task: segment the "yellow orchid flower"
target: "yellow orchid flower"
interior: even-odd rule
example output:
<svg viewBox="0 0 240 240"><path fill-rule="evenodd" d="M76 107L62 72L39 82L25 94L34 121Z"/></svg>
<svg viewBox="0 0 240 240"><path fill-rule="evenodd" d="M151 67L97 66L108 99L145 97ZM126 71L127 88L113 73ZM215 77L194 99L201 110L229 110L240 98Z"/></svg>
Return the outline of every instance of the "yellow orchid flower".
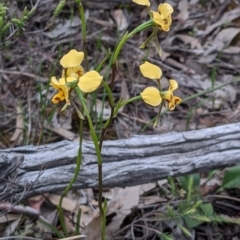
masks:
<svg viewBox="0 0 240 240"><path fill-rule="evenodd" d="M163 3L158 6L158 12L152 11L151 10L153 17L153 21L158 25L160 29L165 31L169 31L170 27L172 23L172 20L171 15L173 12L174 11L171 5L167 3Z"/></svg>
<svg viewBox="0 0 240 240"><path fill-rule="evenodd" d="M182 99L176 96L173 96L172 101L168 102L168 107L170 111L171 109L171 111L175 109L176 105L179 105L182 101Z"/></svg>
<svg viewBox="0 0 240 240"><path fill-rule="evenodd" d="M162 75L162 70L157 66L147 61L146 60L144 64L143 62L143 64L139 66L141 72L144 77L154 80L155 79L160 79Z"/></svg>
<svg viewBox="0 0 240 240"><path fill-rule="evenodd" d="M161 104L162 100L162 98L158 89L154 87L148 87L144 89L142 93L140 93L141 96L144 102L152 106L157 106Z"/></svg>
<svg viewBox="0 0 240 240"><path fill-rule="evenodd" d="M81 91L86 92L84 93L89 93L95 91L100 85L102 81L103 77L96 71L93 70L88 72L81 77L80 76L78 85Z"/></svg>
<svg viewBox="0 0 240 240"><path fill-rule="evenodd" d="M172 79L170 79L169 82L169 87L168 91L165 91L160 93L162 98L168 102L168 106L169 110L174 110L176 105L180 104L182 100L178 97L173 95L173 91L177 89L178 88L178 84L176 80Z"/></svg>
<svg viewBox="0 0 240 240"><path fill-rule="evenodd" d="M69 97L69 93L70 87L67 86L66 83L67 82L71 82L76 80L76 78L74 77L68 77L65 79L66 78L60 78L59 81L55 78L57 77L53 77L52 76L50 85L54 87L57 91L58 89L58 93L53 96L52 101L55 104L59 103L58 102L66 100L66 103L69 104L70 104ZM66 82L65 81L66 79Z"/></svg>
<svg viewBox="0 0 240 240"><path fill-rule="evenodd" d="M53 104L56 104L60 102L60 101L64 101L65 99L65 98L64 94L62 90L59 90L58 93L53 96L52 100Z"/></svg>
<svg viewBox="0 0 240 240"><path fill-rule="evenodd" d="M78 52L77 50L73 49L71 50L61 58L60 63L61 64L63 68L72 68L76 67L80 65L84 58L84 53L82 52Z"/></svg>
<svg viewBox="0 0 240 240"><path fill-rule="evenodd" d="M78 78L82 76L83 76L84 72L84 70L82 66L80 65L76 67L72 67L65 69L63 69L62 74L62 78L64 78L65 76L66 73L66 77L72 77Z"/></svg>
<svg viewBox="0 0 240 240"><path fill-rule="evenodd" d="M171 15L173 12L174 11L172 6L168 3L163 3L158 5L158 12L154 11L151 11L153 21L157 24L160 29L161 30L165 31L169 31L172 21ZM150 7L150 3L149 0L132 0L134 3L145 6Z"/></svg>
<svg viewBox="0 0 240 240"><path fill-rule="evenodd" d="M163 4L159 4L158 9L159 15L160 13L163 18L164 20L164 18L168 18L174 11L173 7L168 3L161 3Z"/></svg>
<svg viewBox="0 0 240 240"><path fill-rule="evenodd" d="M149 0L132 0L133 2L139 5L147 6L150 7L150 3Z"/></svg>

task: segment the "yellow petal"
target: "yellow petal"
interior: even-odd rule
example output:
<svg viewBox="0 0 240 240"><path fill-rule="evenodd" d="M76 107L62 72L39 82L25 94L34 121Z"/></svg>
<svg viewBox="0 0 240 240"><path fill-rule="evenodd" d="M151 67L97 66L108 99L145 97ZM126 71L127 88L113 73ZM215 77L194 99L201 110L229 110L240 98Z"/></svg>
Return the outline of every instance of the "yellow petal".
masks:
<svg viewBox="0 0 240 240"><path fill-rule="evenodd" d="M162 103L162 97L161 99L160 93L158 89L154 87L147 87L147 89L146 87L142 93L140 93L140 94L144 102L152 106L156 106L160 105L161 101Z"/></svg>
<svg viewBox="0 0 240 240"><path fill-rule="evenodd" d="M175 104L175 105L179 105L182 101L182 99L176 96L175 97L174 95L173 100Z"/></svg>
<svg viewBox="0 0 240 240"><path fill-rule="evenodd" d="M149 0L132 0L133 2L137 4L146 6L150 7L150 3Z"/></svg>
<svg viewBox="0 0 240 240"><path fill-rule="evenodd" d="M52 76L54 77L51 77L51 81L50 85L54 87L54 88L58 90L62 89L59 87L59 83L56 78L57 77Z"/></svg>
<svg viewBox="0 0 240 240"><path fill-rule="evenodd" d="M172 100L173 96L173 91L169 90L168 91L164 91L160 93L161 97L169 102Z"/></svg>
<svg viewBox="0 0 240 240"><path fill-rule="evenodd" d="M162 75L162 70L157 66L146 61L145 63L139 66L141 72L144 77L152 79L160 79Z"/></svg>
<svg viewBox="0 0 240 240"><path fill-rule="evenodd" d="M176 80L172 79L169 80L170 87L169 85L169 90L173 91L177 89L178 88L178 84Z"/></svg>
<svg viewBox="0 0 240 240"><path fill-rule="evenodd" d="M162 28L163 30L164 24L163 20L161 16L158 12L152 11L151 10L153 20L158 26L162 31Z"/></svg>
<svg viewBox="0 0 240 240"><path fill-rule="evenodd" d="M65 79L66 78L60 78L58 82L56 78L57 77L53 77L52 76L50 85L51 85L60 92L54 96L52 101L56 103L60 102L58 101L63 101L65 99L67 104L69 104L69 93L70 87L67 87L65 81L70 82L74 81L77 79L74 77L69 77ZM63 97L64 95L64 99ZM62 100L59 100L60 99Z"/></svg>
<svg viewBox="0 0 240 240"><path fill-rule="evenodd" d="M67 68L66 71L66 77L73 77L77 78L81 77L84 73L84 70L82 66L80 65L76 67ZM63 79L65 76L65 69L63 69L62 74Z"/></svg>
<svg viewBox="0 0 240 240"><path fill-rule="evenodd" d="M70 53L68 53L61 58L60 63L61 64L63 68L67 68L76 67L81 64L81 61L82 63L84 57L84 53L82 52L78 52L77 50L73 49L68 52Z"/></svg>
<svg viewBox="0 0 240 240"><path fill-rule="evenodd" d="M171 100L168 104L169 110L172 110L170 111L174 110L176 105L180 104L182 100L180 100L182 99L176 96L173 96L172 101Z"/></svg>
<svg viewBox="0 0 240 240"><path fill-rule="evenodd" d="M97 71L92 70L83 75L80 79L78 85L82 92L89 93L95 91L100 85L103 78Z"/></svg>
<svg viewBox="0 0 240 240"><path fill-rule="evenodd" d="M66 88L68 87L64 84L67 82L71 82L76 80L78 78L74 77L67 77L66 80L63 76L63 78L60 78L59 81L59 85L61 85L61 88Z"/></svg>
<svg viewBox="0 0 240 240"><path fill-rule="evenodd" d="M165 19L163 18L162 17L158 12L152 11L150 12L152 12L153 20L159 27L161 30L168 31L170 30L170 27L172 22L171 15L170 17Z"/></svg>
<svg viewBox="0 0 240 240"><path fill-rule="evenodd" d="M169 31L170 29L170 27L172 23L172 18L171 17L163 19L164 26L163 24L162 29L165 31Z"/></svg>
<svg viewBox="0 0 240 240"><path fill-rule="evenodd" d="M55 105L56 104L60 102L60 101L64 101L65 99L63 92L64 91L59 91L58 93L53 96L52 101Z"/></svg>
<svg viewBox="0 0 240 240"><path fill-rule="evenodd" d="M175 104L173 102L169 102L168 105L169 110L171 110L171 111L175 109Z"/></svg>
<svg viewBox="0 0 240 240"><path fill-rule="evenodd" d="M161 15L163 18L164 19L169 17L169 15L171 15L174 11L173 7L169 4L167 3L162 3L164 4L160 4L158 7L158 10Z"/></svg>

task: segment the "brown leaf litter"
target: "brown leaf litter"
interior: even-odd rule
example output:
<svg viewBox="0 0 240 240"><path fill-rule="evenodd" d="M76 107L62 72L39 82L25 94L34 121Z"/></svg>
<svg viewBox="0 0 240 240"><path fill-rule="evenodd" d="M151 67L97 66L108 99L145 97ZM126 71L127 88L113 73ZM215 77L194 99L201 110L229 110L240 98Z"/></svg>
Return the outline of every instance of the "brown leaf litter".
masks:
<svg viewBox="0 0 240 240"><path fill-rule="evenodd" d="M130 39L121 51L114 83L113 93L115 101L121 98L127 99L140 93L146 86L155 84L140 76L138 67L147 56L149 61L160 66L164 72L163 87L167 87L167 79L172 78L178 80L180 86L177 95L184 98L216 86L226 83L230 84L213 92L199 96L178 106L176 111L163 113L158 126L153 130L151 120L156 115L158 110L139 101L125 106L114 120L113 128L107 134L107 139L127 138L135 134L147 134L203 128L240 121L240 83L231 83L240 73L240 9L238 1L223 1L171 0L175 10L172 29L168 33L158 32L158 38L163 51L160 59L156 51L156 43L151 42L143 52L139 47L149 35L149 30ZM78 118L75 111L71 106L66 112L61 112L62 106L53 106L51 102L53 91L48 85L50 77L55 74L60 74L59 57L68 51L71 45L78 49L82 49L82 42L79 15L72 1L68 1L65 9L55 21L55 25L51 29L45 30L56 4L56 0L50 3L42 1L26 27L25 32L8 49L1 52L0 67L0 147L5 148L28 144L40 144L66 139L75 140L78 132ZM156 239L159 232L170 232L178 239L184 239L173 221L161 221L161 217L166 211L167 203L177 206L184 199L172 195L170 187L167 181L122 189L109 189L105 191L105 197L108 201L108 218L107 231L109 238L120 237L120 239ZM83 1L87 16L89 63L91 68L96 67L97 61L103 59L109 48L113 49L118 40L118 35L133 28L146 19L147 13L145 9L126 0L102 1ZM59 227L56 208L61 193L54 193L44 196L36 209L36 205L25 207L9 204L8 206L0 204L0 209L9 212L0 216L1 236L12 236L12 234L23 234L19 229L23 227L36 237L38 233L49 238L53 236L47 228L32 219L43 218L51 224ZM80 229L87 239L98 239L100 229L96 192L88 189L70 193L64 198L63 205L66 214L64 220L70 232L76 231L76 216L81 209ZM235 217L239 215L238 191L224 191L225 197L207 196L214 195L222 175L220 174L208 182L203 175L200 190L203 196L212 202L217 212ZM224 239L240 239L231 237L239 231L239 227L228 224L223 229L219 226L211 227L209 223L191 230L196 239L207 239L206 236L221 234ZM109 116L109 107L107 102L103 105L103 92L101 88L98 93L95 107L92 114L97 118L103 109L103 121ZM31 1L17 1L16 6L11 5L11 9L20 13L26 4L31 6ZM85 139L89 139L89 131L86 125L84 131ZM160 1L151 1L151 4L157 6ZM110 82L111 75L106 81Z"/></svg>

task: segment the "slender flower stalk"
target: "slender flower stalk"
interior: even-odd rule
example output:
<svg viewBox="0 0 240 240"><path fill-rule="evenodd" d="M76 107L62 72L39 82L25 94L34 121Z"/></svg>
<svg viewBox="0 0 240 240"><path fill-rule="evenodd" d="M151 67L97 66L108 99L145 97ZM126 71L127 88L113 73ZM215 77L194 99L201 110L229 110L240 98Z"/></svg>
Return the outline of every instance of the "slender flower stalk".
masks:
<svg viewBox="0 0 240 240"><path fill-rule="evenodd" d="M87 72L89 69L89 65L87 59L88 59L87 42L87 34L86 25L86 21L84 13L84 9L82 4L80 1L78 5L79 7L79 11L82 25L81 23L82 30L81 28L82 32L83 46L83 48L85 56L85 65Z"/></svg>
<svg viewBox="0 0 240 240"><path fill-rule="evenodd" d="M153 26L153 21L151 20L148 21L142 24L136 28L131 32L130 33L126 32L124 36L122 37L117 46L113 54L113 56L111 60L111 66L115 64L119 54L122 48L128 39L132 37L139 32L144 30L148 28Z"/></svg>
<svg viewBox="0 0 240 240"><path fill-rule="evenodd" d="M64 231L66 235L67 236L68 236L68 232L66 228L62 206L63 198L65 197L69 190L71 190L71 189L77 178L79 174L82 160L82 150L83 132L83 119L80 119L79 136L79 145L77 158L77 162L74 175L70 182L63 192L60 199L58 207L60 221ZM83 111L83 110L84 109L80 110Z"/></svg>

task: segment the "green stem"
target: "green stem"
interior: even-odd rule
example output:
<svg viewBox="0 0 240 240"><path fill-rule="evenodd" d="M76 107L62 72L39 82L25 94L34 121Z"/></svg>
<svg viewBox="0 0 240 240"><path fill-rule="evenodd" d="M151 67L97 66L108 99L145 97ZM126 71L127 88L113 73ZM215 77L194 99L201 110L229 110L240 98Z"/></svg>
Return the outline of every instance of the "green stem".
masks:
<svg viewBox="0 0 240 240"><path fill-rule="evenodd" d="M123 46L127 40L128 38L128 33L127 31L119 42L114 52L110 61L110 66L114 65L116 62L120 51Z"/></svg>
<svg viewBox="0 0 240 240"><path fill-rule="evenodd" d="M114 101L111 89L110 88L106 82L104 81L102 81L102 83L104 87L107 92L108 97L110 106L113 107L114 107Z"/></svg>
<svg viewBox="0 0 240 240"><path fill-rule="evenodd" d="M213 88L208 89L204 91L198 93L190 96L183 99L181 103L183 103L192 99L200 96L214 91L219 89L223 87L231 84L234 83L240 82L240 78L237 79L232 81L218 86Z"/></svg>
<svg viewBox="0 0 240 240"><path fill-rule="evenodd" d="M142 99L141 95L137 95L139 96L136 96L125 101L121 103L120 107L118 108L120 108L134 101Z"/></svg>
<svg viewBox="0 0 240 240"><path fill-rule="evenodd" d="M87 42L86 25L86 21L84 13L84 9L82 3L79 3L79 8L80 16L82 24L81 27L83 28L81 29L82 31L83 47L85 63L86 70L88 71L89 69L88 60L86 59L88 59Z"/></svg>
<svg viewBox="0 0 240 240"><path fill-rule="evenodd" d="M109 49L106 56L104 58L97 67L96 70L98 72L100 72L103 66L103 65L107 60L110 56L111 54L111 50Z"/></svg>
<svg viewBox="0 0 240 240"><path fill-rule="evenodd" d="M157 115L153 125L153 128L157 126L161 113L163 105L163 101L160 105L160 107Z"/></svg>
<svg viewBox="0 0 240 240"><path fill-rule="evenodd" d="M90 130L92 138L95 148L97 157L98 165L98 166L102 166L102 160L101 151L98 144L98 141L96 133L94 129L92 121L88 111L87 107L85 103L85 100L78 86L77 88L76 86L75 90L77 94L79 99L82 104L84 111L87 117ZM103 211L102 206L99 206L100 212L102 217L104 215ZM102 184L102 176L102 171L100 171L99 179L101 179L100 184ZM98 188L100 188L101 187L101 191L102 189L102 185Z"/></svg>
<svg viewBox="0 0 240 240"><path fill-rule="evenodd" d="M82 104L84 111L87 117L90 130L92 138L95 148L97 156L98 164L102 164L102 159L100 150L98 144L98 139L94 129L92 121L88 111L87 107L85 103L85 100L81 91L78 86L74 88L76 89L75 90L79 99Z"/></svg>
<svg viewBox="0 0 240 240"><path fill-rule="evenodd" d="M63 236L62 234L54 225L49 223L50 222L45 221L45 219L40 218L39 221L40 222L48 227L57 235L59 239L64 238L64 234Z"/></svg>
<svg viewBox="0 0 240 240"><path fill-rule="evenodd" d="M146 47L146 46L150 41L156 34L156 31L153 31L149 37L140 45L140 49L142 49Z"/></svg>
<svg viewBox="0 0 240 240"><path fill-rule="evenodd" d="M101 214L101 227L102 225L101 232L101 240L103 240L105 239L106 223L106 207L103 207L102 204L102 199L103 185L102 181L103 177L102 168L102 163L98 165L99 186L99 206ZM102 129L99 142L99 147L100 151L102 150L103 140L104 142L104 137L108 128L109 128L112 122L114 115L114 106L112 93L109 87L105 86L105 90L106 88L109 95L110 92L109 99L109 101L111 109L111 113L109 118L108 121L109 119L107 126L106 123ZM105 203L106 205L106 200Z"/></svg>
<svg viewBox="0 0 240 240"><path fill-rule="evenodd" d="M127 31L119 42L114 52L113 56L111 60L111 66L115 64L121 49L122 49L123 45L127 42L126 41L137 33L148 28L153 26L154 22L152 20L148 20L150 21L144 22L144 23L140 25L131 32L130 31L129 35Z"/></svg>
<svg viewBox="0 0 240 240"><path fill-rule="evenodd" d="M98 166L98 170L99 188L99 206L101 218L101 223L103 223L105 214L102 205L102 159L100 147L99 148L97 136L93 126L93 124L86 105L85 102L85 100L79 87L76 87L75 90L77 94L79 99L82 104L84 111L87 117L90 130L92 138L95 148L97 156ZM105 238L105 228L104 226L101 230L101 239L104 240Z"/></svg>
<svg viewBox="0 0 240 240"><path fill-rule="evenodd" d="M68 186L66 187L61 196L59 203L58 209L59 213L59 217L61 225L63 227L64 233L67 235L65 236L69 236L68 233L67 229L65 224L63 211L62 206L62 202L64 197L67 193L72 187L76 180L79 174L81 165L82 155L82 149L83 131L83 119L80 119L80 123L79 134L80 135L79 142L79 146L77 158L77 163L74 175ZM82 108L81 111L82 113Z"/></svg>
<svg viewBox="0 0 240 240"><path fill-rule="evenodd" d="M101 152L105 134L107 130L107 129L111 124L113 117L114 110L113 99L111 91L107 84L104 82L103 84L109 95L111 109L111 113L108 124L104 127L103 127L100 138L99 143L98 142L97 136L94 129L91 118L88 112L85 102L85 100L79 88L77 87L75 88L78 96L83 106L85 113L87 117L90 129L91 134L95 147L97 155L98 161L98 176L99 194L98 201L101 217L101 226L102 224L101 233L101 239L104 240L105 238L105 231L106 227L104 223L106 222L105 218L106 213L105 213L102 201L103 181L102 183L103 178L102 165L102 161Z"/></svg>
<svg viewBox="0 0 240 240"><path fill-rule="evenodd" d="M105 134L106 134L107 129L108 129L112 122L114 114L114 101L112 93L111 88L112 87L115 74L115 65L116 64L112 65L112 80L110 86L104 81L102 83L104 87L104 90L107 91L108 98L109 104L111 108L111 114L108 120L109 120L107 125L106 123L102 129L99 142L99 148L100 152L101 152ZM98 203L101 215L101 240L103 240L105 239L106 231L106 200L104 203L104 207L102 201L103 184L103 180L102 163L100 164L98 164L98 178L99 192Z"/></svg>
<svg viewBox="0 0 240 240"><path fill-rule="evenodd" d="M150 20L146 22L144 22L144 23L140 25L131 32L128 34L128 39L130 38L137 33L148 28L153 26L154 24L155 23L151 20Z"/></svg>

